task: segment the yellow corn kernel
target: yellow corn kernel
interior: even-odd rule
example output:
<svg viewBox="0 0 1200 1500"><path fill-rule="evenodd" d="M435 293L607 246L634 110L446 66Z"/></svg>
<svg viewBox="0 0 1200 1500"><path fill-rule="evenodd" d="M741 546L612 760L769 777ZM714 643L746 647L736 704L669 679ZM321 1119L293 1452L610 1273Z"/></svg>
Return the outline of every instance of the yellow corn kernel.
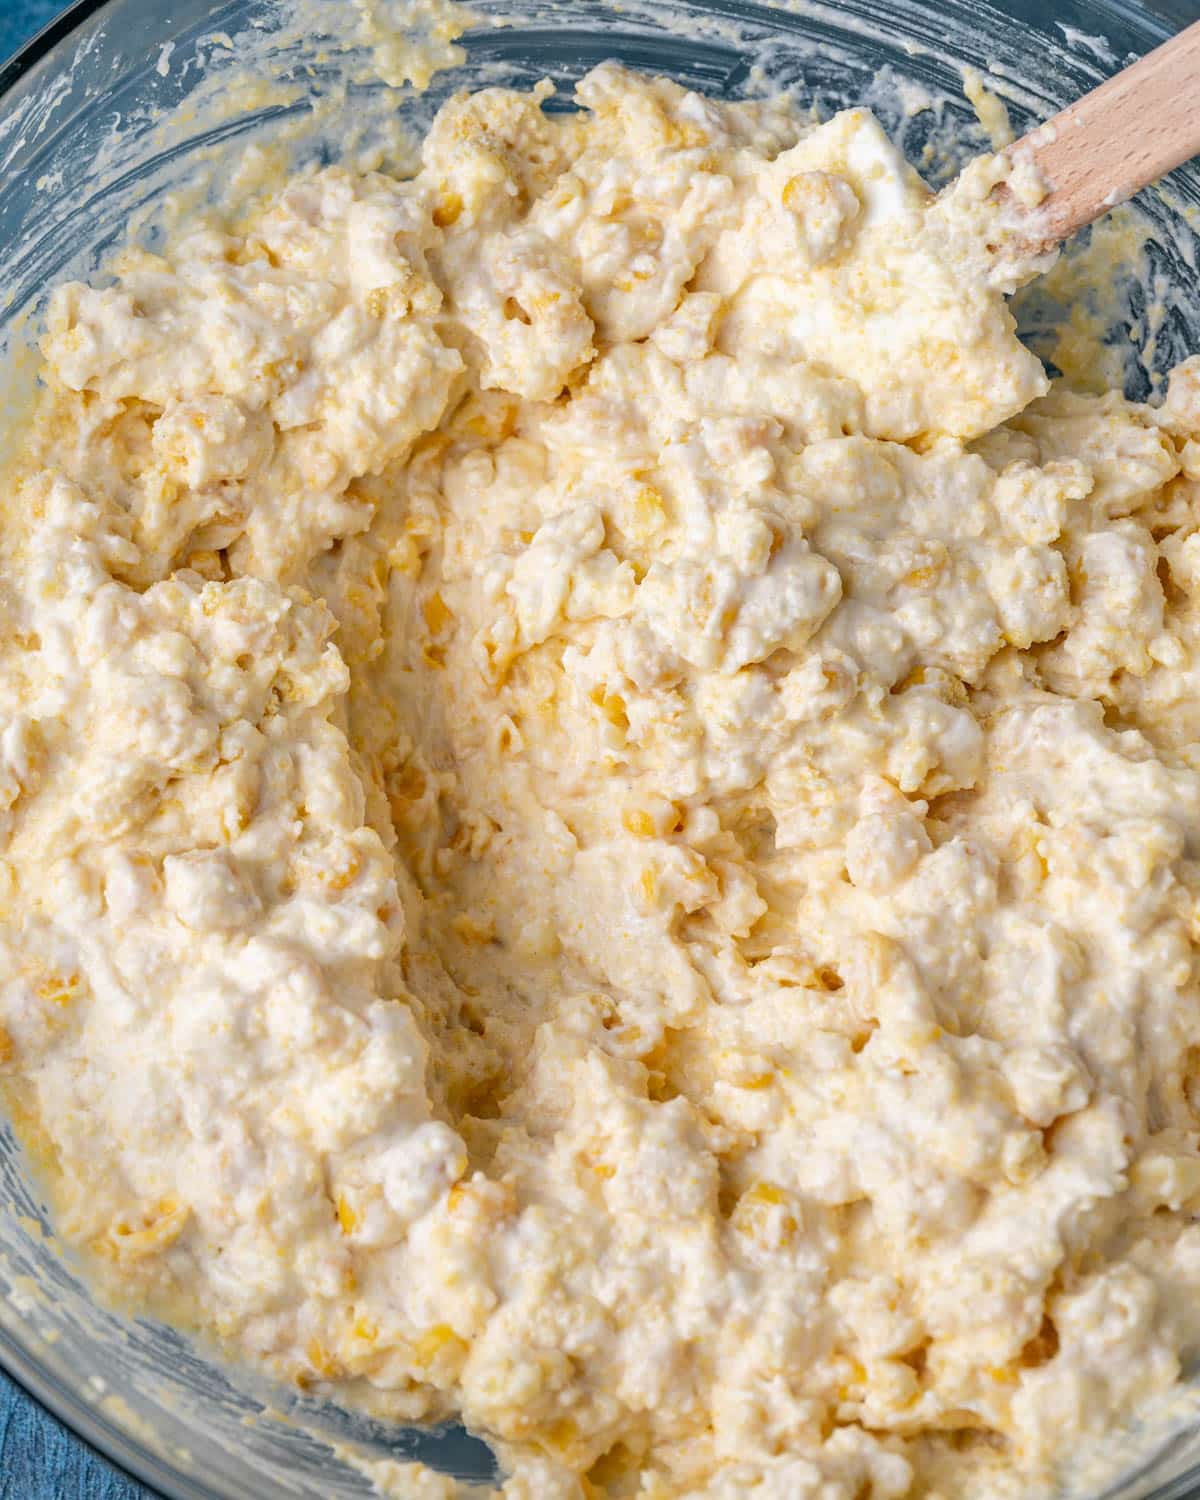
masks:
<svg viewBox="0 0 1200 1500"><path fill-rule="evenodd" d="M627 831L641 838L665 837L680 831L686 819L686 808L666 798L651 794L639 806L628 808L623 815L622 822Z"/></svg>
<svg viewBox="0 0 1200 1500"><path fill-rule="evenodd" d="M435 636L441 633L452 620L453 615L438 592L434 592L424 603L422 610L426 625L430 632Z"/></svg>
<svg viewBox="0 0 1200 1500"><path fill-rule="evenodd" d="M633 237L643 249L649 252L657 249L661 246L664 236L664 226L660 220L648 218L629 226Z"/></svg>
<svg viewBox="0 0 1200 1500"><path fill-rule="evenodd" d="M316 1338L309 1340L305 1348L305 1354L313 1370L319 1375L327 1379L336 1378L341 1372L341 1365Z"/></svg>
<svg viewBox="0 0 1200 1500"><path fill-rule="evenodd" d="M918 666L908 673L904 679L896 685L895 692L899 693L916 686L923 685L926 680L926 669L922 666Z"/></svg>
<svg viewBox="0 0 1200 1500"><path fill-rule="evenodd" d="M441 195L432 212L433 223L440 228L445 228L454 224L461 215L464 206L462 196L454 191L447 191Z"/></svg>
<svg viewBox="0 0 1200 1500"><path fill-rule="evenodd" d="M550 196L549 201L551 207L557 209L565 208L582 196L582 184L576 179L563 177L555 186Z"/></svg>
<svg viewBox="0 0 1200 1500"><path fill-rule="evenodd" d="M1042 827L1036 826L1025 826L1019 830L1013 845L1015 863L1019 872L1028 884L1038 888L1049 875L1049 865L1043 853Z"/></svg>
<svg viewBox="0 0 1200 1500"><path fill-rule="evenodd" d="M94 1248L109 1258L126 1261L143 1259L166 1250L178 1239L190 1217L190 1207L170 1195L158 1203L140 1226L122 1219L114 1222L107 1234Z"/></svg>
<svg viewBox="0 0 1200 1500"><path fill-rule="evenodd" d="M773 1072L767 1071L754 1074L742 1079L736 1080L735 1086L745 1090L760 1091L770 1087L776 1077Z"/></svg>
<svg viewBox="0 0 1200 1500"><path fill-rule="evenodd" d="M419 1364L429 1366L444 1350L450 1357L460 1357L465 1355L467 1346L448 1324L438 1324L426 1331L417 1341L414 1347L415 1359Z"/></svg>
<svg viewBox="0 0 1200 1500"><path fill-rule="evenodd" d="M786 1211L778 1212L787 1202L786 1194L770 1183L758 1183L746 1191L738 1201L731 1220L734 1228L764 1248L778 1249L787 1244L797 1232L798 1224L793 1214Z"/></svg>
<svg viewBox="0 0 1200 1500"><path fill-rule="evenodd" d="M339 1194L336 1201L336 1212L339 1224L343 1233L348 1236L353 1234L358 1227L361 1221L359 1216L344 1195Z"/></svg>
<svg viewBox="0 0 1200 1500"><path fill-rule="evenodd" d="M211 549L201 549L190 554L185 561L185 567L198 573L207 580L217 582L222 581L224 575L222 563L219 554Z"/></svg>
<svg viewBox="0 0 1200 1500"><path fill-rule="evenodd" d="M485 406L468 405L466 413L453 424L470 436L488 441L501 439L511 436L516 427L516 405L492 402Z"/></svg>
<svg viewBox="0 0 1200 1500"><path fill-rule="evenodd" d="M862 1395L862 1387L867 1381L867 1372L865 1368L857 1359L847 1358L845 1362L848 1367L847 1379L838 1386L838 1399L844 1401L850 1399L860 1399Z"/></svg>
<svg viewBox="0 0 1200 1500"><path fill-rule="evenodd" d="M50 974L37 985L36 993L39 998L49 1003L64 1007L84 993L86 985L79 973L73 972L66 975Z"/></svg>
<svg viewBox="0 0 1200 1500"><path fill-rule="evenodd" d="M247 828L251 820L251 812L247 798L237 797L220 809L220 821L222 834L226 842L230 842Z"/></svg>
<svg viewBox="0 0 1200 1500"><path fill-rule="evenodd" d="M556 1421L545 1429L541 1437L541 1445L553 1453L562 1456L578 1442L579 1430L577 1424L567 1417Z"/></svg>
<svg viewBox="0 0 1200 1500"><path fill-rule="evenodd" d="M349 887L361 872L361 859L354 849L344 851L344 856L336 868L321 873L322 882L329 891L342 891Z"/></svg>
<svg viewBox="0 0 1200 1500"><path fill-rule="evenodd" d="M523 747L524 742L516 723L506 714L495 725L491 735L492 746L498 755L517 754Z"/></svg>
<svg viewBox="0 0 1200 1500"><path fill-rule="evenodd" d="M602 687L598 687L591 692L591 700L600 710L605 720L622 731L627 731L629 727L625 701L619 694L612 694Z"/></svg>

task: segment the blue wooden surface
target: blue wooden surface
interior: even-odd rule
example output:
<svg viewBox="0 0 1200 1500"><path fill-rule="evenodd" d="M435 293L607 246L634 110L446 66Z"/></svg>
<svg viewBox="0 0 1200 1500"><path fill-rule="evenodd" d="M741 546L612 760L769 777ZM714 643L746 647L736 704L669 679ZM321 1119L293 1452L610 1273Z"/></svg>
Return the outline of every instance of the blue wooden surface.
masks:
<svg viewBox="0 0 1200 1500"><path fill-rule="evenodd" d="M154 1500L151 1491L116 1472L0 1373L0 1500ZM25 41L47 23L61 7L58 0L0 0L0 63Z"/></svg>

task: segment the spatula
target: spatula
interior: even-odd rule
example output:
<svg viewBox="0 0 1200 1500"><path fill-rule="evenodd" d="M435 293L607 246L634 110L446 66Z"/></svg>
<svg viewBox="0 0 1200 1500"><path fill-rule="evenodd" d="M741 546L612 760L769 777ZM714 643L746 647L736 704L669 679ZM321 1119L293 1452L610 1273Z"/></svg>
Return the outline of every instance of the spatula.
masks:
<svg viewBox="0 0 1200 1500"><path fill-rule="evenodd" d="M1200 152L1200 20L1058 114L1008 149L1013 162L1032 162L1048 190L1039 205L1028 212L1022 249L1033 253L1049 249Z"/></svg>

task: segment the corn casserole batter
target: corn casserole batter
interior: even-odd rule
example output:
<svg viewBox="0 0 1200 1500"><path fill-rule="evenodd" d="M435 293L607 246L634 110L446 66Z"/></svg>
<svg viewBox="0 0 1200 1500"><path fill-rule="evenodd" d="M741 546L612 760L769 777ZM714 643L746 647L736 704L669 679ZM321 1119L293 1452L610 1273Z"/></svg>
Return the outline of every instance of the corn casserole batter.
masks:
<svg viewBox="0 0 1200 1500"><path fill-rule="evenodd" d="M544 115L545 89L456 97L440 111L412 181L331 168L301 176L243 222L202 220L164 255L126 250L106 286L63 285L49 302L41 405L11 474L0 550L1 1066L15 1113L47 1164L59 1228L111 1294L205 1332L268 1371L407 1423L458 1414L498 1447L514 1500L888 1500L1049 1492L1060 1466L1176 1384L1200 1345L1200 361L1178 368L1159 407L1056 389L1017 338L1003 297L1029 269L982 242L994 159L935 201L864 110L813 127L783 103L725 104L605 64L579 84L580 114Z"/></svg>

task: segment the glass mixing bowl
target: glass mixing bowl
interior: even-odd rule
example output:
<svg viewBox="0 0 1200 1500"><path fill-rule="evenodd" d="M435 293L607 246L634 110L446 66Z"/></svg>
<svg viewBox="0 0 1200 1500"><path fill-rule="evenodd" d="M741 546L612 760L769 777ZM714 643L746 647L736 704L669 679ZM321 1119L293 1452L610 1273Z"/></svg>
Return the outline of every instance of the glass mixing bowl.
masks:
<svg viewBox="0 0 1200 1500"><path fill-rule="evenodd" d="M236 164L251 142L273 142L298 160L327 157L351 138L355 150L403 162L405 127L411 141L450 90L499 81L525 87L547 74L562 88L550 108L567 107L572 80L610 56L727 98L784 86L823 113L848 103L869 103L927 176L948 176L959 152L986 144L962 93L961 65L971 64L1006 98L1018 129L1050 113L1200 15L1200 0L799 0L785 7L714 0L480 0L459 64L437 75L425 94L388 88L389 58L359 27L359 10L341 0L82 0L0 70L0 375L4 426L17 429L33 383L32 342L45 289L68 276L95 274L113 245L132 231L148 242L163 231L163 200L186 187L190 204L236 181ZM80 1435L173 1500L335 1500L374 1493L362 1461L414 1458L466 1478L488 1479L494 1466L484 1445L456 1428L432 1432L391 1428L262 1383L225 1365L169 1328L99 1307L53 1235L38 1189L10 1128L0 1127L0 1363ZM1200 343L1200 280L1195 273L1200 174L1194 166L1142 201L1155 229L1143 280L1113 314L1110 334L1133 394L1144 394L1161 371ZM1200 1428L1183 1420L1106 1493L1115 1500L1200 1496ZM1034 346L1053 312L1034 300L1026 311ZM388 0L393 25L405 25L405 0ZM1085 1455L1078 1455L1078 1492L1087 1493ZM1147 284L1163 317L1147 316Z"/></svg>

